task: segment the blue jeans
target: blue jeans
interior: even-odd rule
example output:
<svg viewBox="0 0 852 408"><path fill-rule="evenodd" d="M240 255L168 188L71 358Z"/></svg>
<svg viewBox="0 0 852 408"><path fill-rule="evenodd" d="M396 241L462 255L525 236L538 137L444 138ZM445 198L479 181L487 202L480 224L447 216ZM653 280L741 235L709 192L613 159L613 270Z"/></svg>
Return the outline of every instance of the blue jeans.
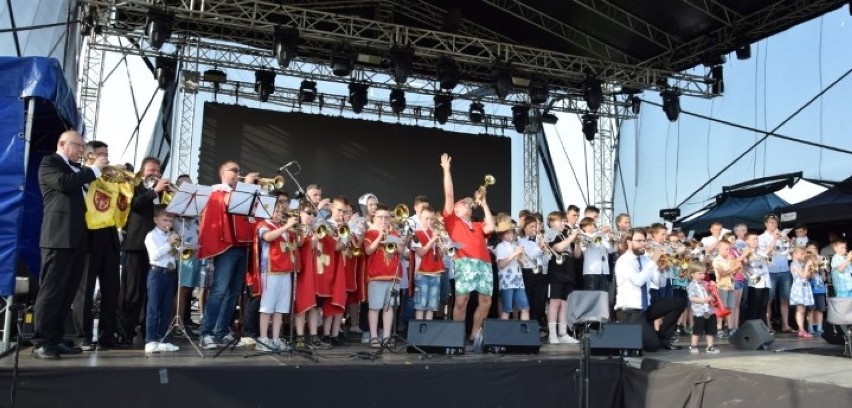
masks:
<svg viewBox="0 0 852 408"><path fill-rule="evenodd" d="M771 281L771 286L769 289L769 300L774 300L776 292L779 294L780 299L789 299L792 282L792 276L789 270L784 272L772 273L768 274Z"/></svg>
<svg viewBox="0 0 852 408"><path fill-rule="evenodd" d="M246 247L235 247L213 258L214 266L212 287L205 307L202 325L202 335L213 335L217 338L221 338L230 332L230 323L236 306L236 302L244 283L246 268Z"/></svg>
<svg viewBox="0 0 852 408"><path fill-rule="evenodd" d="M499 291L502 303L502 313L510 313L514 310L518 310L521 311L530 309L530 306L525 289L521 288L517 288L513 289L502 289Z"/></svg>
<svg viewBox="0 0 852 408"><path fill-rule="evenodd" d="M415 310L422 311L437 311L439 306L441 283L441 275L434 275L417 273L415 276L414 303Z"/></svg>
<svg viewBox="0 0 852 408"><path fill-rule="evenodd" d="M176 288L177 288L177 275L176 270L167 271L164 268L152 266L148 273L147 280L146 334L146 342L158 342L163 338L168 330L171 320Z"/></svg>

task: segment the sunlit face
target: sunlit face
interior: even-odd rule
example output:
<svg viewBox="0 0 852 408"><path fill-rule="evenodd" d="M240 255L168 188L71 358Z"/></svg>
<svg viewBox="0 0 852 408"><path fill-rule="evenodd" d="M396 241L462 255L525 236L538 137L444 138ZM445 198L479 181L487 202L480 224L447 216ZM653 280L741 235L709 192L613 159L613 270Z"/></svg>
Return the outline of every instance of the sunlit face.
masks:
<svg viewBox="0 0 852 408"><path fill-rule="evenodd" d="M653 234L652 233L652 238L655 242L659 243L663 243L666 241L667 231L667 230L661 228L656 230L655 230Z"/></svg>
<svg viewBox="0 0 852 408"><path fill-rule="evenodd" d="M578 211L574 210L566 212L566 220L568 224L569 225L576 225L578 219L579 213Z"/></svg>
<svg viewBox="0 0 852 408"><path fill-rule="evenodd" d="M776 219L774 218L769 218L765 223L766 231L770 232L771 233L777 230L778 223Z"/></svg>
<svg viewBox="0 0 852 408"><path fill-rule="evenodd" d="M367 216L372 218L375 214L378 205L378 201L376 197L375 197L370 196L367 200L366 204Z"/></svg>
<svg viewBox="0 0 852 408"><path fill-rule="evenodd" d="M232 186L236 185L238 178L241 174L241 168L237 163L233 162L226 162L220 169L220 179L222 183Z"/></svg>
<svg viewBox="0 0 852 408"><path fill-rule="evenodd" d="M70 131L62 134L57 145L57 151L58 151L68 158L69 162L79 162L84 150L84 145L82 136L76 132Z"/></svg>
<svg viewBox="0 0 852 408"><path fill-rule="evenodd" d="M631 228L631 220L629 216L624 216L626 217L623 217L617 221L617 228L621 231L625 231Z"/></svg>
<svg viewBox="0 0 852 408"><path fill-rule="evenodd" d="M316 213L315 213L313 209L309 209L311 210L300 210L300 223L304 225L312 225L314 221Z"/></svg>
<svg viewBox="0 0 852 408"><path fill-rule="evenodd" d="M739 239L743 240L745 236L748 231L747 227L741 225L737 227L735 227L734 232L736 236L737 239Z"/></svg>
<svg viewBox="0 0 852 408"><path fill-rule="evenodd" d="M635 232L628 242L628 247L636 256L640 256L644 254L646 245L646 239L645 235L639 232Z"/></svg>
<svg viewBox="0 0 852 408"><path fill-rule="evenodd" d="M104 157L108 159L108 147L98 147L93 150L86 158L86 165L90 165L94 162L97 157Z"/></svg>
<svg viewBox="0 0 852 408"><path fill-rule="evenodd" d="M168 231L172 228L173 220L173 215L169 214L164 214L153 218L156 226L156 227L162 231Z"/></svg>
<svg viewBox="0 0 852 408"><path fill-rule="evenodd" d="M565 223L564 219L560 218L555 219L549 222L549 227L554 230L558 231L562 231L565 227Z"/></svg>
<svg viewBox="0 0 852 408"><path fill-rule="evenodd" d="M390 224L391 217L389 210L376 210L374 217L373 215L372 224L378 229L386 229Z"/></svg>
<svg viewBox="0 0 852 408"><path fill-rule="evenodd" d="M161 177L161 172L160 174L161 169L160 164L156 162L146 162L142 169L143 178L148 177L157 177L157 178Z"/></svg>
<svg viewBox="0 0 852 408"><path fill-rule="evenodd" d="M315 189L310 189L306 191L306 196L311 203L318 204L322 199L322 191L323 190L314 188Z"/></svg>
<svg viewBox="0 0 852 408"><path fill-rule="evenodd" d="M524 226L523 235L526 237L530 237L535 236L538 230L538 227L539 223L537 222L530 222Z"/></svg>
<svg viewBox="0 0 852 408"><path fill-rule="evenodd" d="M845 256L847 252L847 244L845 243L839 243L834 246L835 252L837 254L843 256Z"/></svg>
<svg viewBox="0 0 852 408"><path fill-rule="evenodd" d="M758 240L756 235L751 235L747 237L746 242L749 248L753 249L757 249L758 245Z"/></svg>
<svg viewBox="0 0 852 408"><path fill-rule="evenodd" d="M420 216L420 220L422 225L428 228L433 228L434 212L432 211L421 211Z"/></svg>
<svg viewBox="0 0 852 408"><path fill-rule="evenodd" d="M349 213L349 207L343 203L335 201L332 205L332 217L337 224L341 225L346 222L347 216L348 211Z"/></svg>
<svg viewBox="0 0 852 408"><path fill-rule="evenodd" d="M710 227L710 232L712 236L716 237L721 233L722 227L722 226L718 224L715 224Z"/></svg>
<svg viewBox="0 0 852 408"><path fill-rule="evenodd" d="M469 199L465 199L455 204L454 209L454 214L459 217L465 219L469 219L472 215L472 201Z"/></svg>

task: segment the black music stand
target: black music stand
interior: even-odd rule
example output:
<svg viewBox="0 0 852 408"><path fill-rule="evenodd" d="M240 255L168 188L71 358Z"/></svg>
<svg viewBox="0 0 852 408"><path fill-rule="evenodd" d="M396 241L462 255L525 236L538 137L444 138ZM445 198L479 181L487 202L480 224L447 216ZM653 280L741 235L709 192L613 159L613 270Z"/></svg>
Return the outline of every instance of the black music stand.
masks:
<svg viewBox="0 0 852 408"><path fill-rule="evenodd" d="M583 331L581 341L581 359L578 372L578 407L589 408L589 389L590 381L589 377L590 361L590 345L591 341L590 332L593 326L599 326L609 320L608 291L573 291L568 297L566 307L568 312L567 325L575 327L582 324Z"/></svg>
<svg viewBox="0 0 852 408"><path fill-rule="evenodd" d="M166 209L167 212L181 217L197 217L202 212L208 201L211 189L209 186L197 185L189 183L182 183L179 189L175 193L172 199ZM157 346L163 343L175 329L179 329L181 333L198 353L203 358L205 357L203 353L189 336L182 318L182 311L177 309L168 330L163 337L158 341ZM178 289L177 293L178 299L177 304L180 304L180 288L179 286L182 269L178 258ZM182 237L185 231L182 231L178 234ZM146 353L147 358L153 353ZM182 227L186 224L182 222Z"/></svg>

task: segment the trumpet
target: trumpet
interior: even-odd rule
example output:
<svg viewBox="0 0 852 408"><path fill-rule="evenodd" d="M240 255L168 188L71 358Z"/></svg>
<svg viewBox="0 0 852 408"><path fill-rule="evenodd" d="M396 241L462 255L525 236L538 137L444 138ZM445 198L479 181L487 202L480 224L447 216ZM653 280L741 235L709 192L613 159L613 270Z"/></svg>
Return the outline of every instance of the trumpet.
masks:
<svg viewBox="0 0 852 408"><path fill-rule="evenodd" d="M123 183L130 183L136 186L140 184L142 180L139 175L129 170L128 171L124 165L111 165L103 168L101 177L110 182Z"/></svg>
<svg viewBox="0 0 852 408"><path fill-rule="evenodd" d="M272 178L256 178L254 184L258 184L262 190L268 193L274 190L279 190L283 188L285 184L285 180L284 177L279 175ZM237 179L245 180L248 176L242 176Z"/></svg>
<svg viewBox="0 0 852 408"><path fill-rule="evenodd" d="M402 240L399 237L387 235L382 242L382 247L385 253L391 256L400 251L400 248L402 244Z"/></svg>
<svg viewBox="0 0 852 408"><path fill-rule="evenodd" d="M545 238L544 233L540 233L536 235L536 241L545 251L550 257L554 258L555 263L558 265L562 265L564 262L564 255L556 251L546 242Z"/></svg>
<svg viewBox="0 0 852 408"><path fill-rule="evenodd" d="M484 184L480 186L477 190L474 195L474 201L471 207L476 208L481 205L481 197L486 193L487 187L495 184L496 180L494 176L490 174L486 174L484 177Z"/></svg>

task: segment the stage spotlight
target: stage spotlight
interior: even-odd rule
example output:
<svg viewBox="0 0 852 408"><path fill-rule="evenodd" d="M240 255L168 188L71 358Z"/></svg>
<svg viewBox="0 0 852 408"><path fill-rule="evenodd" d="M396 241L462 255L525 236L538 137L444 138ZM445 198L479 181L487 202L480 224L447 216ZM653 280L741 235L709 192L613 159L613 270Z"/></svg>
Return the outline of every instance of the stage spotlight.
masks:
<svg viewBox="0 0 852 408"><path fill-rule="evenodd" d="M441 89L450 90L456 87L460 79L460 74L455 62L451 59L446 57L442 57L439 62L437 68L437 73L436 78Z"/></svg>
<svg viewBox="0 0 852 408"><path fill-rule="evenodd" d="M665 88L660 94L663 104L663 109L669 121L673 122L677 120L680 113L680 106L679 102L680 92L677 88Z"/></svg>
<svg viewBox="0 0 852 408"><path fill-rule="evenodd" d="M582 131L584 135L586 140L590 142L594 140L595 136L598 132L598 116L593 114L584 114L581 119L582 119Z"/></svg>
<svg viewBox="0 0 852 408"><path fill-rule="evenodd" d="M300 104L303 102L310 103L314 101L317 93L317 83L314 81L310 81L306 79L301 82L298 97Z"/></svg>
<svg viewBox="0 0 852 408"><path fill-rule="evenodd" d="M439 94L434 96L434 116L436 121L442 125L446 123L452 114L452 104L454 97L449 94Z"/></svg>
<svg viewBox="0 0 852 408"><path fill-rule="evenodd" d="M746 44L740 46L736 48L735 53L738 60L746 60L750 58L751 56L751 49L750 44Z"/></svg>
<svg viewBox="0 0 852 408"><path fill-rule="evenodd" d="M404 91L401 89L393 89L390 93L389 102L393 112L398 115L401 114L406 107L406 100Z"/></svg>
<svg viewBox="0 0 852 408"><path fill-rule="evenodd" d="M711 67L709 76L712 81L711 86L711 92L715 95L719 95L724 93L723 65L718 65Z"/></svg>
<svg viewBox="0 0 852 408"><path fill-rule="evenodd" d="M627 101L631 109L631 111L634 115L638 115L640 112L641 104L641 100L638 96L634 95L633 95L629 97Z"/></svg>
<svg viewBox="0 0 852 408"><path fill-rule="evenodd" d="M157 56L155 60L156 68L155 72L158 85L158 88L165 90L173 83L176 75L177 63L174 58L166 56Z"/></svg>
<svg viewBox="0 0 852 408"><path fill-rule="evenodd" d="M360 114L367 103L367 98L369 85L365 83L357 83L353 82L349 84L349 96L348 100L353 110L356 114Z"/></svg>
<svg viewBox="0 0 852 408"><path fill-rule="evenodd" d="M338 76L349 76L353 69L353 55L351 47L345 44L341 44L334 47L331 54L331 67L333 75Z"/></svg>
<svg viewBox="0 0 852 408"><path fill-rule="evenodd" d="M583 96L589 110L596 113L600 108L603 100L602 83L593 73L587 73L587 77L582 84L582 88Z"/></svg>
<svg viewBox="0 0 852 408"><path fill-rule="evenodd" d="M172 32L172 28L174 20L174 15L165 11L159 10L154 8L150 8L147 13L146 32L151 47L155 50L159 50L165 42L169 40Z"/></svg>
<svg viewBox="0 0 852 408"><path fill-rule="evenodd" d="M485 116L484 105L477 101L475 101L470 104L469 109L469 120L473 123L481 123Z"/></svg>
<svg viewBox="0 0 852 408"><path fill-rule="evenodd" d="M397 83L405 83L412 72L413 68L413 52L410 48L395 47L390 50L389 56L390 58L390 72Z"/></svg>
<svg viewBox="0 0 852 408"><path fill-rule="evenodd" d="M536 75L531 78L529 89L529 95L531 103L536 104L541 104L546 103L549 97L549 91L547 82L541 77Z"/></svg>
<svg viewBox="0 0 852 408"><path fill-rule="evenodd" d="M523 105L516 105L511 108L512 112L512 123L515 129L519 133L524 133L525 129L529 124L529 106Z"/></svg>
<svg viewBox="0 0 852 408"><path fill-rule="evenodd" d="M547 112L549 113L543 113L540 118L541 122L547 124L555 124L558 122L558 118L555 114L551 113Z"/></svg>
<svg viewBox="0 0 852 408"><path fill-rule="evenodd" d="M290 63L295 57L297 55L299 34L298 30L290 27L279 27L275 27L275 31L273 35L273 52L279 64L280 69L284 69L288 67Z"/></svg>
<svg viewBox="0 0 852 408"><path fill-rule="evenodd" d="M261 102L267 102L270 95L274 93L275 82L276 73L271 70L257 70L255 73L256 80L254 88L258 95Z"/></svg>
<svg viewBox="0 0 852 408"><path fill-rule="evenodd" d="M508 94L512 92L513 88L511 67L508 63L502 62L496 62L492 67L492 74L494 81L493 86L499 99L505 99Z"/></svg>

